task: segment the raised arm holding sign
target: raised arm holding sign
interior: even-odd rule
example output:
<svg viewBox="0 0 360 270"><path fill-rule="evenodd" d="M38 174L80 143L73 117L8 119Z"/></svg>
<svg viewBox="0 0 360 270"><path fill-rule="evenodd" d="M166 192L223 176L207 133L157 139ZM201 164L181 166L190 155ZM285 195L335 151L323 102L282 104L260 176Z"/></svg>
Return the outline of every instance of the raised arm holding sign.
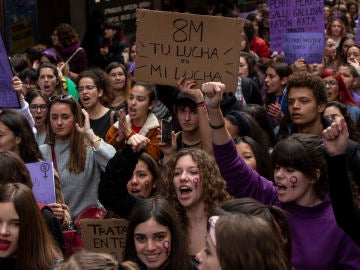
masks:
<svg viewBox="0 0 360 270"><path fill-rule="evenodd" d="M13 73L4 44L2 37L0 32L0 89L0 108L20 108L20 104L17 93L13 90L12 83Z"/></svg>

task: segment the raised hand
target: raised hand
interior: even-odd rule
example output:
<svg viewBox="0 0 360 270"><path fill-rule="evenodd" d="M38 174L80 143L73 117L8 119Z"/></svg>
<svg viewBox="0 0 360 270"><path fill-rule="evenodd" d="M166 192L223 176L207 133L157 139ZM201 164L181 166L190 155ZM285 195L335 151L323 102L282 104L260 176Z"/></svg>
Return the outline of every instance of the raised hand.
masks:
<svg viewBox="0 0 360 270"><path fill-rule="evenodd" d="M345 154L348 144L349 134L347 126L344 118L342 117L336 117L334 122L327 128L322 131L322 135L327 151L330 156Z"/></svg>

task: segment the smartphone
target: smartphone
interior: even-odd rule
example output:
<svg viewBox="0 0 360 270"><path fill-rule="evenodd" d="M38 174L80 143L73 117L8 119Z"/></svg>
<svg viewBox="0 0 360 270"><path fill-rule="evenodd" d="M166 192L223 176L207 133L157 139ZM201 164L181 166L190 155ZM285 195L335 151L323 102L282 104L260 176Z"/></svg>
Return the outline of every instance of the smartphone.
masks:
<svg viewBox="0 0 360 270"><path fill-rule="evenodd" d="M167 145L171 145L172 143L172 138L171 134L172 130L172 125L170 121L163 119L161 119L161 142L167 144Z"/></svg>

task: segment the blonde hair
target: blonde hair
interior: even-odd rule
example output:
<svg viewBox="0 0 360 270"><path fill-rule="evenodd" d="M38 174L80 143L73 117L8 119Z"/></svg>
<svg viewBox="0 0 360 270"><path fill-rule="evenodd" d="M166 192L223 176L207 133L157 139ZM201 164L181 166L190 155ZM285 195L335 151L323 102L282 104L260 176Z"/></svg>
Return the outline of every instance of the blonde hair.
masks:
<svg viewBox="0 0 360 270"><path fill-rule="evenodd" d="M59 265L58 270L116 270L120 269L131 270L140 270L136 263L128 261L121 263L119 268L119 264L116 260L112 255L106 253L102 253L94 252L86 250L82 250L72 255L67 261L65 261Z"/></svg>

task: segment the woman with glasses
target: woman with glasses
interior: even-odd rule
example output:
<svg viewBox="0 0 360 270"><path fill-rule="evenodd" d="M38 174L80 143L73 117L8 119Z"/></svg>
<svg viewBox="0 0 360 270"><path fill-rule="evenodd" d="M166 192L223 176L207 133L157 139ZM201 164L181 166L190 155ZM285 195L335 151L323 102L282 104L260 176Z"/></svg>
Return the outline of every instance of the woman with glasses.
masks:
<svg viewBox="0 0 360 270"><path fill-rule="evenodd" d="M36 69L28 67L21 71L18 76L22 82L23 88L23 93L26 98L27 94L36 89L37 71Z"/></svg>
<svg viewBox="0 0 360 270"><path fill-rule="evenodd" d="M74 217L87 207L97 204L98 185L101 172L105 170L106 165L110 158L114 156L115 150L111 145L107 144L98 136L93 131L90 126L89 116L85 109L82 110L79 103L70 95L51 96L48 114L49 133L46 139L46 144L40 146L40 150L46 160L52 160L59 173L64 198L70 209L71 216Z"/></svg>
<svg viewBox="0 0 360 270"><path fill-rule="evenodd" d="M77 87L79 94L79 100L83 107L87 112L89 114L90 126L94 131L95 134L104 139L107 131L114 122L115 117L114 116L115 112L109 109L106 105L110 103L112 99L112 94L109 88L109 81L106 73L99 69L95 69L91 70L86 70L80 73L77 79Z"/></svg>
<svg viewBox="0 0 360 270"><path fill-rule="evenodd" d="M325 84L327 95L327 101L338 101L346 106L349 112L351 117L356 124L358 120L360 115L360 109L352 97L350 92L347 88L342 78L341 74L332 69L327 69L320 76Z"/></svg>
<svg viewBox="0 0 360 270"><path fill-rule="evenodd" d="M40 91L39 90L35 90L30 92L29 92L27 96L26 95L26 100L29 104L29 109L32 115L35 122L35 127L37 131L36 136L36 140L39 146L40 145L45 143L46 132L47 128L47 117L49 101L47 97Z"/></svg>

